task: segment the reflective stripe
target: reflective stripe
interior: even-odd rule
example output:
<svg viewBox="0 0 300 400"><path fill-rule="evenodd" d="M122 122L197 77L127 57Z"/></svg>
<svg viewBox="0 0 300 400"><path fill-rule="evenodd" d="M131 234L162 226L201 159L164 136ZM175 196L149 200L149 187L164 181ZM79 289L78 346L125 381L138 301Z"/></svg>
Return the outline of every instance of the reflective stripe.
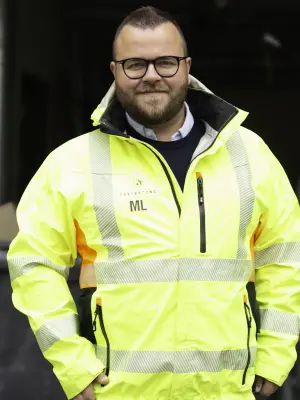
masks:
<svg viewBox="0 0 300 400"><path fill-rule="evenodd" d="M48 267L56 271L62 275L66 280L69 275L69 267L62 267L56 265L48 259L42 257L34 256L27 257L14 257L8 260L10 278L12 282L19 277L31 271L33 268L41 266Z"/></svg>
<svg viewBox="0 0 300 400"><path fill-rule="evenodd" d="M91 168L94 193L94 208L98 225L102 238L102 244L107 248L108 254L108 259L120 259L124 258L124 254L120 232L117 223L115 214L113 193L112 170L112 166L110 152L110 142L109 135L100 133L100 131L95 131L90 133L90 148Z"/></svg>
<svg viewBox="0 0 300 400"><path fill-rule="evenodd" d="M46 351L57 342L63 339L74 335L79 334L79 324L78 315L74 314L70 314L63 317L52 319L48 321L36 331L35 335L37 341L40 348L43 353Z"/></svg>
<svg viewBox="0 0 300 400"><path fill-rule="evenodd" d="M262 330L265 330L292 335L295 336L299 336L299 323L298 316L293 314L289 314L272 309L260 309L261 327Z"/></svg>
<svg viewBox="0 0 300 400"><path fill-rule="evenodd" d="M300 267L300 242L286 242L282 243L275 244L265 249L255 252L255 268L270 264L283 264L295 266Z"/></svg>
<svg viewBox="0 0 300 400"><path fill-rule="evenodd" d="M96 264L96 274L97 284L111 284L157 282L197 281L231 282L236 281L247 281L252 267L252 262L247 260L215 259L216 260L208 259L192 258L188 259L182 258L178 259L128 260L112 262L102 262Z"/></svg>
<svg viewBox="0 0 300 400"><path fill-rule="evenodd" d="M202 351L192 350L171 352L167 351L143 351L111 350L110 354L111 360L111 370L116 372L139 373L152 373L171 372L175 374L188 373L211 372L219 372L225 369L230 370L244 370L247 362L248 349L242 349L238 350L210 351ZM96 346L96 354L105 366L106 363L106 348L101 346ZM254 366L256 354L256 347L251 349L251 360L250 367Z"/></svg>
<svg viewBox="0 0 300 400"><path fill-rule="evenodd" d="M247 258L248 253L248 248L245 242L247 229L252 217L255 198L255 193L252 186L252 176L245 145L241 137L239 132L235 132L226 143L227 150L230 156L236 175L238 185L240 200L240 220L238 244L237 257L239 259Z"/></svg>

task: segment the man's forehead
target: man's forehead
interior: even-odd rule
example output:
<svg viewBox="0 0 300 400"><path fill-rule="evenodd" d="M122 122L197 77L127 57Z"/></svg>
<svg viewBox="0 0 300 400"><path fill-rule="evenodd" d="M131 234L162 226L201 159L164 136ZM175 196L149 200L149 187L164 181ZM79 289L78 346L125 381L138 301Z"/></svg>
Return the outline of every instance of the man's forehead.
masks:
<svg viewBox="0 0 300 400"><path fill-rule="evenodd" d="M122 30L116 41L115 46L116 55L122 58L133 57L150 57L149 53L153 54L157 54L157 56L164 55L181 55L177 52L182 52L183 46L181 37L175 26L169 22L158 26L153 29L149 28L144 29L126 25Z"/></svg>

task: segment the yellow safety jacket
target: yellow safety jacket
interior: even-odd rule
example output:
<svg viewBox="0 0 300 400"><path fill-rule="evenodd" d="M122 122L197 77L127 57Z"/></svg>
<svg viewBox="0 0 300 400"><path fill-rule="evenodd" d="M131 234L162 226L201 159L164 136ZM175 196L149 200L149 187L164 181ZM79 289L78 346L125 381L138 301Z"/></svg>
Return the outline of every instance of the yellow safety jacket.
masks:
<svg viewBox="0 0 300 400"><path fill-rule="evenodd" d="M187 100L194 117L205 121L206 132L194 153L187 174L183 193L170 168L159 152L148 144L129 137L125 131L125 114L114 96L114 84L93 115L94 120L101 128L67 142L49 155L28 186L18 207L17 215L20 231L10 248L8 259L15 307L29 317L30 324L45 358L53 365L55 373L69 399L77 395L103 370L110 375L110 383L105 388L95 384L97 399L116 400L214 400L253 400L252 387L255 373L279 385L284 382L296 359L295 346L299 336L300 280L300 231L299 204L282 167L261 138L240 125L248 114L214 95L194 78L190 76L190 88ZM82 260L80 279L81 288L92 294L85 325L93 332L96 344L79 334L78 314L67 284L68 272L79 254ZM257 334L246 286L254 272L261 322L260 330Z"/></svg>

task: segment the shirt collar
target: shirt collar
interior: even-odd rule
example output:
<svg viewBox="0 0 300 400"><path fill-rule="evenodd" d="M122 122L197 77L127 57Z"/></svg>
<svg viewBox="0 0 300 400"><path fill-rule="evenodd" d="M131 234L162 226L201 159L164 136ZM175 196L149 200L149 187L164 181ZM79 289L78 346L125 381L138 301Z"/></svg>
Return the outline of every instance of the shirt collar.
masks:
<svg viewBox="0 0 300 400"><path fill-rule="evenodd" d="M171 141L174 141L179 140L185 137L189 134L193 127L194 123L194 119L192 114L187 103L185 102L186 113L186 117L184 122L181 128L176 132L172 135ZM128 113L126 113L126 117L128 122L134 130L143 136L149 139L156 140L157 140L155 133L152 129L147 128L132 119Z"/></svg>

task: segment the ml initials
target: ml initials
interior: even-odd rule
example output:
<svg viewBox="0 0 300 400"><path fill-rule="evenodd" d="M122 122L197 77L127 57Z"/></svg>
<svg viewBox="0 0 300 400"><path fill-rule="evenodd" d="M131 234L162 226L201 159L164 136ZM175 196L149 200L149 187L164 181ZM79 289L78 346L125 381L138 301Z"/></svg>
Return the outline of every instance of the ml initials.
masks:
<svg viewBox="0 0 300 400"><path fill-rule="evenodd" d="M143 200L137 200L135 201L130 201L130 208L131 212L136 211L147 211L147 210L145 207L144 209Z"/></svg>

